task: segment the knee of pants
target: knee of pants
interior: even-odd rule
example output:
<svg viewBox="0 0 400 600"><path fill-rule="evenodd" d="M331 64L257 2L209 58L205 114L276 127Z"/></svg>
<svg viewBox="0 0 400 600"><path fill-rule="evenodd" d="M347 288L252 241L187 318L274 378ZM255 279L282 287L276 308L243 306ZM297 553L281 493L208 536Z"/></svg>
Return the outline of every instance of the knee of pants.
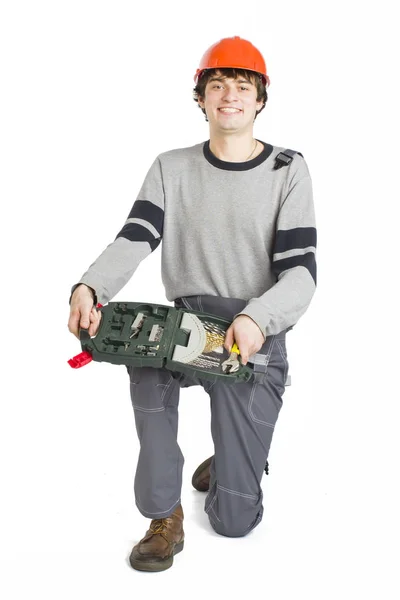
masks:
<svg viewBox="0 0 400 600"><path fill-rule="evenodd" d="M241 525L237 523L232 523L220 521L215 519L213 515L207 514L211 525L215 532L221 535L228 537L244 537L258 525L262 519L262 513L263 511L261 507L259 514L255 518L250 524L246 526L245 524Z"/></svg>
<svg viewBox="0 0 400 600"><path fill-rule="evenodd" d="M262 519L263 514L262 493L258 501L235 497L233 498L234 502L224 507L215 494L211 501L206 501L205 510L208 516L211 525L218 534L230 537L242 537L248 534Z"/></svg>

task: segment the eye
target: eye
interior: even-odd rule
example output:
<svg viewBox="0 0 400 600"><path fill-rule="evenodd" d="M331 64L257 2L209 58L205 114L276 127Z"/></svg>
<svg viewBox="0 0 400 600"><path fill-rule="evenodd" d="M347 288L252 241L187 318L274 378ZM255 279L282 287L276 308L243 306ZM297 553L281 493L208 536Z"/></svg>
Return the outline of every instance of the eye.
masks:
<svg viewBox="0 0 400 600"><path fill-rule="evenodd" d="M248 90L249 88L242 86L241 85L241 89L244 90Z"/></svg>

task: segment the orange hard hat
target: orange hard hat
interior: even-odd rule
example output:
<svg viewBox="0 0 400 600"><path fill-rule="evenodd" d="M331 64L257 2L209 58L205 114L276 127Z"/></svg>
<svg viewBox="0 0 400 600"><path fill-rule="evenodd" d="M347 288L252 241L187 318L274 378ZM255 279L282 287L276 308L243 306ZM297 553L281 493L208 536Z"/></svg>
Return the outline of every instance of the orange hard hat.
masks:
<svg viewBox="0 0 400 600"><path fill-rule="evenodd" d="M195 84L205 69L224 68L229 68L244 69L257 72L262 75L264 85L269 86L270 80L267 74L266 65L263 56L255 46L250 42L237 36L225 38L214 44L206 51L201 60L198 68L194 77Z"/></svg>

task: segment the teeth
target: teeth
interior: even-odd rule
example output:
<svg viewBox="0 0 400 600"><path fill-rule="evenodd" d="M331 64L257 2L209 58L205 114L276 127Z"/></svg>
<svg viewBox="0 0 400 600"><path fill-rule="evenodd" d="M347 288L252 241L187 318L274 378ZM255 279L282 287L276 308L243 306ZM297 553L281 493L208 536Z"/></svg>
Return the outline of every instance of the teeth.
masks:
<svg viewBox="0 0 400 600"><path fill-rule="evenodd" d="M220 108L219 110L223 112L240 112L240 110L232 108Z"/></svg>

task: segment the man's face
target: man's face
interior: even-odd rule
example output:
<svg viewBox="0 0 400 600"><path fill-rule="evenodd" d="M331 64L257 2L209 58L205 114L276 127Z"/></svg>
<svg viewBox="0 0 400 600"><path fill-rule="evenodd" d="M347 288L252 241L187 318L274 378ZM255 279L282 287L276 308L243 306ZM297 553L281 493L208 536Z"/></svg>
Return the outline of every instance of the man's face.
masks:
<svg viewBox="0 0 400 600"><path fill-rule="evenodd" d="M208 82L205 91L205 98L199 98L199 105L205 109L210 126L214 131L225 132L252 131L253 124L256 111L261 109L263 102L256 102L257 90L255 85L242 77L238 77L236 80L229 78L224 78L218 70Z"/></svg>

